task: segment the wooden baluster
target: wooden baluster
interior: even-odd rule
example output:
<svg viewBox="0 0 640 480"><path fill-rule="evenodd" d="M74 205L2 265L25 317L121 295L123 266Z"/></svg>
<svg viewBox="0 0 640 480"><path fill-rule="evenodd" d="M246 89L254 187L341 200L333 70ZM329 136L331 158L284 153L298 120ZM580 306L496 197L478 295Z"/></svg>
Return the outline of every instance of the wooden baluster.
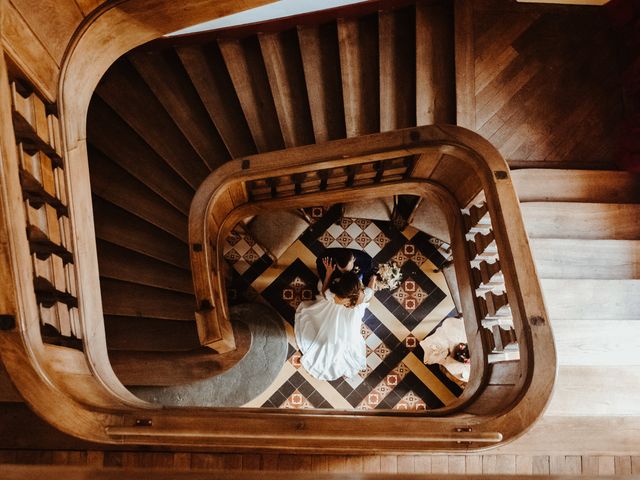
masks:
<svg viewBox="0 0 640 480"><path fill-rule="evenodd" d="M499 351L512 350L516 350L518 347L516 335L515 331L512 327L504 328L500 325L492 325L492 336L494 340L494 350Z"/></svg>

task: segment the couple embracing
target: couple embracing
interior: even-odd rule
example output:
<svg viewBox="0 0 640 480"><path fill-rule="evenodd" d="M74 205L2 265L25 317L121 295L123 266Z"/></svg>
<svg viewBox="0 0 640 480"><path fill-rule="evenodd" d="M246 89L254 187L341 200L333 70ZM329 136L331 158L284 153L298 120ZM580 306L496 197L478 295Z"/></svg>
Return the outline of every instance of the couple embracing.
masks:
<svg viewBox="0 0 640 480"><path fill-rule="evenodd" d="M310 374L318 379L327 380L354 376L357 372L366 368L366 349L365 342L360 332L362 319L375 290L376 278L372 270L372 258L364 252L352 249L337 248L325 250L316 263L322 286L315 301L304 302L299 305L295 317L295 334L299 349L302 353L301 363ZM363 281L368 285L364 288Z"/></svg>

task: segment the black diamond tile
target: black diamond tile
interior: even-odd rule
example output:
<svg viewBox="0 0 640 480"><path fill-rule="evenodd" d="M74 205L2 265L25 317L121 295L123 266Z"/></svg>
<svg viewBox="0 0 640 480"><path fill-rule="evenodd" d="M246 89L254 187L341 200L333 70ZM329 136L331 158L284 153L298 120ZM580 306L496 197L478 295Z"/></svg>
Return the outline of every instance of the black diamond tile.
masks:
<svg viewBox="0 0 640 480"><path fill-rule="evenodd" d="M283 292L297 276L305 283L305 288L316 294L317 290L318 277L299 259L297 259L279 275L277 279L262 292L262 296L277 310L280 315L292 325L294 324L295 308L283 298ZM300 298L295 297L296 302L300 300Z"/></svg>

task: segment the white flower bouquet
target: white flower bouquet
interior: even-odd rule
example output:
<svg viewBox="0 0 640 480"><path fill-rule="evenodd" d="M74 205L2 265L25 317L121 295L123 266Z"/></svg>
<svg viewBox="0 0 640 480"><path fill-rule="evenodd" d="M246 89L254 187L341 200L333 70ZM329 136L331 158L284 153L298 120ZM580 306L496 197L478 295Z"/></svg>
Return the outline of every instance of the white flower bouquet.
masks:
<svg viewBox="0 0 640 480"><path fill-rule="evenodd" d="M387 288L392 290L398 287L402 278L402 274L399 266L394 262L389 262L378 266L377 274L378 280L377 285L379 289L383 289Z"/></svg>

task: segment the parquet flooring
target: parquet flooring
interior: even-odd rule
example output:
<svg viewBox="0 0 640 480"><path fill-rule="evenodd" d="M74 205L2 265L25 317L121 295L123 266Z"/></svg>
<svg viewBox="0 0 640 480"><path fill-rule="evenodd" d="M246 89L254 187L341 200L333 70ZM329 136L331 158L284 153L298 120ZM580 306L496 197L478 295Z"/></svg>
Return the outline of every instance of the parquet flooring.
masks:
<svg viewBox="0 0 640 480"><path fill-rule="evenodd" d="M512 2L490 0L473 3L475 71L476 131L492 142L508 161L587 162L610 162L614 156L616 131L623 109L619 78L621 60L617 57L616 37L608 25L604 10L584 7L549 6L526 6Z"/></svg>
<svg viewBox="0 0 640 480"><path fill-rule="evenodd" d="M522 455L376 455L362 456L328 455L260 454L241 454L162 452L102 451L77 451L59 450L51 451L15 450L0 451L0 464L63 465L121 468L158 468L179 471L278 471L301 472L394 473L438 474L535 475L545 476L566 474L571 475L616 476L640 474L640 457L634 456Z"/></svg>

